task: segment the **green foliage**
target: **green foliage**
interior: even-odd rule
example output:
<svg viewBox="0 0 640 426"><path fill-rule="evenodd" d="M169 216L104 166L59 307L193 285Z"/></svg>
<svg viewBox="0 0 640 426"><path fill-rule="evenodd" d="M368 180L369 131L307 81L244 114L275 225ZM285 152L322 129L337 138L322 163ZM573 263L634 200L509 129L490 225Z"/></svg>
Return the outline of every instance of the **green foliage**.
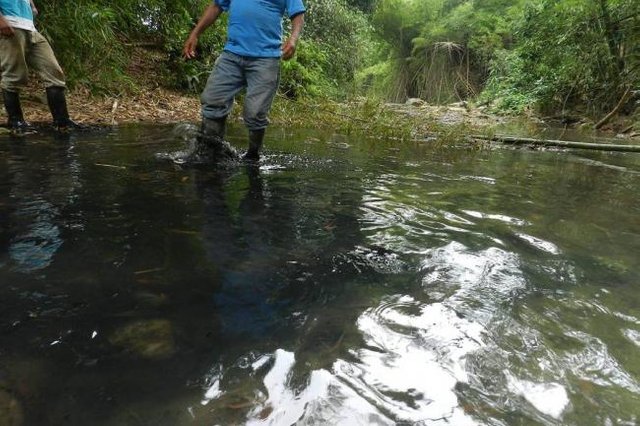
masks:
<svg viewBox="0 0 640 426"><path fill-rule="evenodd" d="M227 18L226 14L221 15L217 22L199 37L196 58L188 61L182 57L182 50L185 42L205 7L210 4L209 0L202 0L196 3L199 7L190 6L190 7L175 8L174 12L168 16L168 22L162 27L163 41L163 49L166 53L168 59L167 64L171 78L169 85L182 89L198 93L202 91L215 61L221 52L225 39Z"/></svg>
<svg viewBox="0 0 640 426"><path fill-rule="evenodd" d="M210 70L213 53L221 48L224 37L224 19L200 38L199 59L188 64L180 58L183 44L206 5L211 3L207 0L194 1L184 0L169 2L158 0L145 0L138 2L127 0L81 0L73 2L56 0L38 2L40 12L38 25L51 43L71 85L82 85L99 92L119 92L134 89L134 83L126 74L135 57L132 53L137 45L150 46L164 53L166 60L165 66L157 73L169 85L197 90L203 85L205 70Z"/></svg>
<svg viewBox="0 0 640 426"><path fill-rule="evenodd" d="M112 81L121 84L129 82L123 72L127 62L126 50L120 40L121 35L117 28L118 15L116 9L89 1L83 2L52 2L56 5L46 3L41 6L40 12L42 32L50 41L72 84L88 86L98 90L109 90L110 86L107 82ZM93 78L100 74L102 78Z"/></svg>
<svg viewBox="0 0 640 426"><path fill-rule="evenodd" d="M384 60L390 62L396 84L384 95L391 100L401 101L409 97L420 97L431 102L443 103L475 96L479 91L488 69L488 64L496 50L504 47L510 42L509 25L521 1L491 0L478 1L438 0L415 1L407 0L380 0L372 20L380 39L387 41L388 55Z"/></svg>
<svg viewBox="0 0 640 426"><path fill-rule="evenodd" d="M307 12L305 16L305 22L304 39L311 42L319 53L330 59L323 64L323 72L324 78L331 84L327 87L345 85L351 83L360 67L371 64L371 50L375 49L375 44L372 40L372 30L364 15L358 10L348 6L345 0L310 0L306 2Z"/></svg>
<svg viewBox="0 0 640 426"><path fill-rule="evenodd" d="M362 12L366 14L370 14L374 11L376 6L377 0L347 0L346 3L349 7L357 9Z"/></svg>
<svg viewBox="0 0 640 426"><path fill-rule="evenodd" d="M329 58L319 44L304 40L300 40L297 49L297 55L291 60L282 62L280 92L285 96L289 98L296 98L300 96L318 96L330 93L334 88L324 74L324 70L329 65Z"/></svg>
<svg viewBox="0 0 640 426"><path fill-rule="evenodd" d="M527 63L513 51L501 50L496 52L495 57L490 63L491 70L487 85L478 100L484 103L494 102L494 109L503 113L512 114L521 114L531 107L539 104L540 97L546 90L546 82L542 79L537 79L528 73Z"/></svg>
<svg viewBox="0 0 640 426"><path fill-rule="evenodd" d="M589 112L595 115L611 110L627 87L640 85L638 47L640 28L640 3L625 1L587 0L556 1L542 0L532 3L524 8L521 19L514 26L515 48L494 61L485 98L497 100L499 109L503 103L511 104L510 99L521 94L542 110L554 111L567 109L578 105L585 106Z"/></svg>
<svg viewBox="0 0 640 426"><path fill-rule="evenodd" d="M427 133L430 129L426 128L432 124L407 115L399 117L397 113L387 108L385 104L376 99L356 97L338 102L326 98L295 100L282 97L278 97L274 103L271 114L272 121L277 124L304 127L309 127L311 122L314 128L322 128L345 134L356 134L383 139L409 140L416 137L416 129L420 129L421 134Z"/></svg>
<svg viewBox="0 0 640 426"><path fill-rule="evenodd" d="M590 113L597 115L612 108L627 88L640 88L640 1L631 0L307 0L306 26L295 59L282 63L281 92L287 97L329 97L346 100L357 89L376 98L402 102L409 97L419 97L433 103L446 103L462 99L474 99L491 104L502 112L519 113L532 108L553 111L585 106ZM196 60L185 61L181 56L183 43L210 0L141 0L80 0L73 2L58 0L41 0L38 25L51 43L72 85L84 86L96 92L116 93L135 89L135 82L129 75L130 69L136 69L141 45L153 50L157 72L150 76L161 84L196 93L201 91L225 40L226 14L200 37ZM285 33L290 28L285 18Z"/></svg>
<svg viewBox="0 0 640 426"><path fill-rule="evenodd" d="M372 19L376 33L386 47L386 52L378 58L377 66L367 66L358 79L364 89L394 101L402 101L409 97L419 97L433 103L445 103L460 99L479 97L480 101L493 103L500 111L518 113L534 107L544 110L559 110L585 105L588 111L596 115L611 109L627 88L640 86L640 3L632 0L474 0L379 0Z"/></svg>
<svg viewBox="0 0 640 426"><path fill-rule="evenodd" d="M61 63L67 74L70 85L82 85L98 92L118 92L134 89L133 81L127 77L128 70L136 67L137 56L134 52L138 46L155 50L163 60L156 76L161 84L198 93L203 89L214 62L222 49L226 35L226 13L215 24L200 36L196 60L185 61L182 57L183 44L210 0L178 0L171 2L160 0L144 0L137 2L126 0L81 0L74 2L55 0L41 1L40 27L51 42ZM283 64L282 80L283 90L288 96L309 95L337 95L337 87L350 86L360 65L368 63L368 52L375 44L371 39L370 25L358 7L367 8L373 3L367 0L350 6L343 0L311 0L306 3L308 10L303 40L298 47L297 59Z"/></svg>

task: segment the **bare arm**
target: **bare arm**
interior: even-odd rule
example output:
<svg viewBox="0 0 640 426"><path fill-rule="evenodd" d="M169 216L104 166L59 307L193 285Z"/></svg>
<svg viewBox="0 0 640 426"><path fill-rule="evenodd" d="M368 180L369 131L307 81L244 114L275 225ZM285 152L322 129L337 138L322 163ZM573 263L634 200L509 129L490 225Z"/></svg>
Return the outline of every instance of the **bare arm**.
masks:
<svg viewBox="0 0 640 426"><path fill-rule="evenodd" d="M14 34L14 30L13 28L4 17L1 13L0 16L0 36L3 37L12 37Z"/></svg>
<svg viewBox="0 0 640 426"><path fill-rule="evenodd" d="M38 15L38 10L33 0L30 0L31 8L34 16Z"/></svg>
<svg viewBox="0 0 640 426"><path fill-rule="evenodd" d="M191 32L183 48L183 56L188 59L195 58L195 50L197 46L198 37L210 26L216 21L222 12L222 10L217 4L210 4L205 10L199 20L195 28Z"/></svg>
<svg viewBox="0 0 640 426"><path fill-rule="evenodd" d="M302 32L304 24L304 13L301 13L294 16L291 21L292 25L292 29L290 37L286 40L282 47L282 60L289 60L295 55L296 45Z"/></svg>

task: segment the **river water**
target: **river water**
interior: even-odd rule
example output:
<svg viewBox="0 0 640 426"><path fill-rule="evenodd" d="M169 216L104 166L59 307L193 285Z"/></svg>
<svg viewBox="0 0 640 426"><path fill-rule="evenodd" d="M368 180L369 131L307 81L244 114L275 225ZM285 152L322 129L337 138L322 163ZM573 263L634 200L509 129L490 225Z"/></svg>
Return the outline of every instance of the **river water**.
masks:
<svg viewBox="0 0 640 426"><path fill-rule="evenodd" d="M489 149L380 141L305 130L269 129L266 155L259 168L242 166L189 169L154 159L155 153L180 148L189 126L134 126L73 136L61 141L48 134L0 143L0 424L19 425L550 425L637 425L640 421L640 155L567 150ZM231 128L230 141L239 148L245 146L243 128Z"/></svg>

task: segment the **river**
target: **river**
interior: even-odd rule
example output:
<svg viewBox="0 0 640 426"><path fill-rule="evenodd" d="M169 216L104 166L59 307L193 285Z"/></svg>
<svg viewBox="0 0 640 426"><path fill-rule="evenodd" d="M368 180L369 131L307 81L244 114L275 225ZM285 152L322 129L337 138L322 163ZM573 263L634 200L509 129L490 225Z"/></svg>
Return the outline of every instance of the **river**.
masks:
<svg viewBox="0 0 640 426"><path fill-rule="evenodd" d="M156 153L180 148L191 127L138 125L73 135L64 141L47 134L0 140L0 415L8 425L557 425L637 425L640 416L640 155L586 151L470 147L466 144L401 143L308 130L269 129L261 167L243 166L186 168L154 158ZM245 147L244 129L234 126L228 139L237 147Z"/></svg>

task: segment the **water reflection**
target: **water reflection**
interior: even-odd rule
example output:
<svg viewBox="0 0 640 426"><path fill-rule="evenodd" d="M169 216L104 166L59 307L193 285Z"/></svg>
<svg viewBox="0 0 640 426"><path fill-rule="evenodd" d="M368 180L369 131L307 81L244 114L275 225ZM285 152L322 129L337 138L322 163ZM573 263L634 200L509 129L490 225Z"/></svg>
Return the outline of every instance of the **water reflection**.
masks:
<svg viewBox="0 0 640 426"><path fill-rule="evenodd" d="M350 138L272 132L262 167L186 168L154 160L154 154L182 143L167 128L131 127L99 135L89 134L61 143L38 137L20 145L0 144L0 243L3 249L0 270L0 412L10 405L23 414L25 424L226 424L391 424L635 424L640 398L638 266L640 201L634 191L640 164L628 156L518 151L474 152L459 148L437 150Z"/></svg>
<svg viewBox="0 0 640 426"><path fill-rule="evenodd" d="M53 261L54 256L63 243L62 230L66 225L63 211L71 206L81 185L79 179L80 165L76 157L74 141L49 141L45 150L29 146L24 140L10 140L7 147L8 155L4 156L5 164L3 168L6 175L2 187L5 192L2 196L0 204L11 209L3 214L3 238L6 244L5 251L10 269L19 272L33 272L47 268Z"/></svg>

